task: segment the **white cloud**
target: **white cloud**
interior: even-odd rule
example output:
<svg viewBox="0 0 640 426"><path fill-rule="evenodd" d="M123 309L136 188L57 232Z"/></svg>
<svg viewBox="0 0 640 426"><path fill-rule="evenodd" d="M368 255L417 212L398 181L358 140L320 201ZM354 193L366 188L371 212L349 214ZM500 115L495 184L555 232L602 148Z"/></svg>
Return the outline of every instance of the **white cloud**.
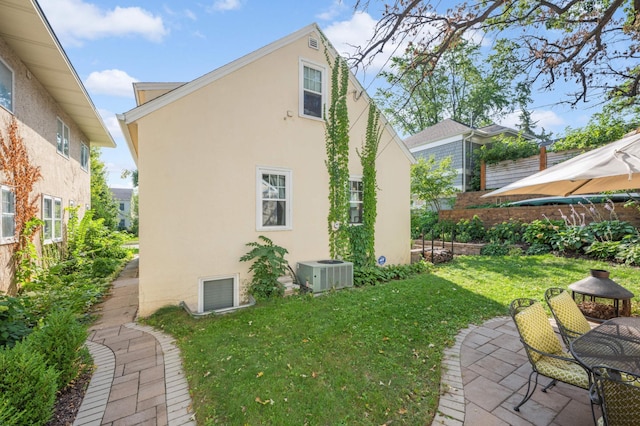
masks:
<svg viewBox="0 0 640 426"><path fill-rule="evenodd" d="M236 10L240 8L242 4L240 0L216 0L213 4L209 9L213 11L223 11Z"/></svg>
<svg viewBox="0 0 640 426"><path fill-rule="evenodd" d="M345 57L349 57L354 55L358 47L363 48L368 44L369 40L373 34L375 26L377 22L367 12L356 12L350 20L335 22L326 28L324 32L339 54ZM390 49L386 49L389 51L378 55L370 65L375 73L384 66L391 53Z"/></svg>
<svg viewBox="0 0 640 426"><path fill-rule="evenodd" d="M130 76L124 71L116 69L110 69L108 70L92 72L85 81L85 86L91 93L122 97L133 98L134 94L132 86L132 83L137 82L138 80Z"/></svg>
<svg viewBox="0 0 640 426"><path fill-rule="evenodd" d="M333 2L329 8L325 11L315 16L320 20L330 20L341 14L345 10L349 9L347 5L346 6L342 0L333 0Z"/></svg>
<svg viewBox="0 0 640 426"><path fill-rule="evenodd" d="M81 45L84 40L93 40L102 38L138 35L155 42L160 42L168 32L160 16L155 16L151 13L139 7L116 7L112 10L107 10L82 0L39 0L41 5L57 36L65 43Z"/></svg>

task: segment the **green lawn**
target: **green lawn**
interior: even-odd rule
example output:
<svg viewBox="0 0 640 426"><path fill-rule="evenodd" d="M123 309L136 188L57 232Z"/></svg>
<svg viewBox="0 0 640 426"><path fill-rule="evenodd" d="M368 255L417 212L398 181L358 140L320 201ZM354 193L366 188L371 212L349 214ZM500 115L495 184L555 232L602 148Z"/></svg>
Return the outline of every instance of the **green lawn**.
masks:
<svg viewBox="0 0 640 426"><path fill-rule="evenodd" d="M590 268L609 269L613 280L640 296L640 269L588 261L558 258L549 255L526 257L459 257L454 262L437 266L432 273L377 286L334 292L321 297L297 296L265 303L227 315L196 319L175 308L164 309L148 320L150 324L161 328L176 337L181 350L199 424L260 425L331 425L430 424L438 403L441 359L444 348L452 344L458 331L469 325L499 315L506 315L508 303L516 297L533 297L542 301L544 290L552 286L564 287L587 276ZM634 314L639 312L637 296L633 302Z"/></svg>

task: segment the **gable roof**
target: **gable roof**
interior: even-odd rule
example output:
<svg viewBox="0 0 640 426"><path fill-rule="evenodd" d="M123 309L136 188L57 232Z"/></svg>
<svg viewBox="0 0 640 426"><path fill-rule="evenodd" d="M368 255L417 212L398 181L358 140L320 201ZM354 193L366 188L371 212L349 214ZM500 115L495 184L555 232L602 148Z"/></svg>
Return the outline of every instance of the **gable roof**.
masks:
<svg viewBox="0 0 640 426"><path fill-rule="evenodd" d="M0 35L60 106L79 127L89 140L90 146L115 147L116 145L77 74L49 24L36 0L1 0L0 5Z"/></svg>
<svg viewBox="0 0 640 426"><path fill-rule="evenodd" d="M408 148L412 148L416 146L424 145L432 142L450 137L471 132L473 129L452 119L447 118L405 139L404 143Z"/></svg>
<svg viewBox="0 0 640 426"><path fill-rule="evenodd" d="M335 50L319 28L317 24L313 23L257 50L218 68L188 83L157 83L159 88L167 89L167 92L143 103L127 112L117 115L119 122L133 158L137 165L138 157L138 146L137 136L133 135L131 131L136 131L136 121L141 118L173 102L184 97L221 78L257 60L314 32L320 35L321 42L326 46L334 57L339 56ZM410 162L415 163L415 159L387 120L382 116L381 121L393 137L394 140ZM350 81L362 92L368 102L372 101L353 74L349 72ZM137 83L139 88L145 85L151 85L155 83ZM170 91L171 85L177 86Z"/></svg>
<svg viewBox="0 0 640 426"><path fill-rule="evenodd" d="M516 136L519 134L519 131L511 128L495 124L479 128L474 128L467 126L452 119L447 118L409 137L404 140L405 145L410 149L421 146L430 144L434 142L456 136L464 136L473 134L485 138L489 138L506 133ZM523 133L523 137L527 139L534 139L533 136Z"/></svg>
<svg viewBox="0 0 640 426"><path fill-rule="evenodd" d="M130 201L132 198L133 193L133 189L129 188L109 188L111 191L115 200L122 201Z"/></svg>

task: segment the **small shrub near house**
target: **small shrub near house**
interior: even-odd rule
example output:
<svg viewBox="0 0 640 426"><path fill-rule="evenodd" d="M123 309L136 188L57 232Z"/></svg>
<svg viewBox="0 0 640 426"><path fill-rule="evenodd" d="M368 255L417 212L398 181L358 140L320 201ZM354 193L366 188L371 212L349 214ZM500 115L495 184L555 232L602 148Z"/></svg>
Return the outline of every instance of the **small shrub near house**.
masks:
<svg viewBox="0 0 640 426"><path fill-rule="evenodd" d="M79 323L71 311L58 310L51 313L46 319L43 325L30 334L25 341L28 347L35 352L40 352L43 356L45 363L58 372L57 389L63 389L82 371L89 358L89 354L84 344L87 337L86 327Z"/></svg>
<svg viewBox="0 0 640 426"><path fill-rule="evenodd" d="M394 280L405 279L412 277L416 275L428 272L432 268L430 264L424 261L420 261L406 265L391 265L382 267L378 266L368 266L354 267L354 285L357 287L376 285Z"/></svg>
<svg viewBox="0 0 640 426"><path fill-rule="evenodd" d="M12 349L7 348L0 350L0 402L0 417L2 412L12 412L17 415L20 420L17 424L26 425L45 425L52 416L56 397L58 374L56 370L47 364L41 352L33 350L32 346L19 341Z"/></svg>
<svg viewBox="0 0 640 426"><path fill-rule="evenodd" d="M119 234L104 229L102 218L94 221L89 213L80 221L74 220L72 211L72 218L69 222L66 244L47 246L43 255L39 259L32 245L27 245L24 250L24 259L19 263L20 271L15 275L19 278L18 293L14 296L0 295L0 425L42 425L47 423L53 414L57 391L64 389L70 382L90 368L90 357L84 345L87 335L86 324L90 318L90 308L101 299L110 283L131 255L122 245L122 239Z"/></svg>
<svg viewBox="0 0 640 426"><path fill-rule="evenodd" d="M277 279L286 274L288 268L288 264L284 257L288 252L286 249L275 244L268 238L264 236L258 236L262 242L252 242L245 244L252 249L239 259L242 261L252 261L253 263L249 269L253 274L249 290L249 292L258 300L284 296L284 285Z"/></svg>

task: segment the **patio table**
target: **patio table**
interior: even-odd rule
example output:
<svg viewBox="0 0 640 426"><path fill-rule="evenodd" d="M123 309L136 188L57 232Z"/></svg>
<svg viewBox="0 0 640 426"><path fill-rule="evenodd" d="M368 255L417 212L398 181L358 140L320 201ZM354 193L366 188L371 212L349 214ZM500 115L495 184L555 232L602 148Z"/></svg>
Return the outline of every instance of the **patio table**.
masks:
<svg viewBox="0 0 640 426"><path fill-rule="evenodd" d="M595 366L607 366L640 375L640 317L617 317L604 322L571 342L570 351L580 363L590 370Z"/></svg>

